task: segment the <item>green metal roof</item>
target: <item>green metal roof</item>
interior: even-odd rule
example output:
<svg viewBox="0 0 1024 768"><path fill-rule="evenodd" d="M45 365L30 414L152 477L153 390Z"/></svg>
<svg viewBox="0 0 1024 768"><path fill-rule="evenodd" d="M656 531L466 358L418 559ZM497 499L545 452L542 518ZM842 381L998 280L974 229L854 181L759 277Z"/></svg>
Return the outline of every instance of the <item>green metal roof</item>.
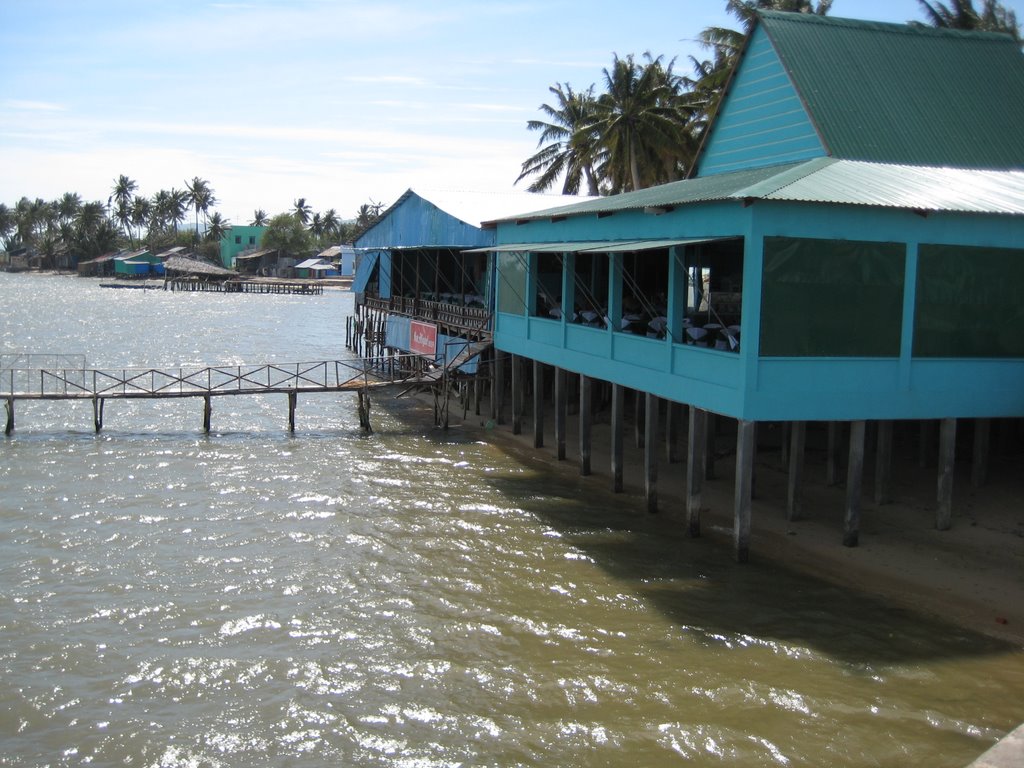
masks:
<svg viewBox="0 0 1024 768"><path fill-rule="evenodd" d="M699 202L728 201L748 202L757 200L869 206L920 211L1015 215L1024 217L1024 170L1007 171L884 164L826 158L819 158L800 163L747 170L675 182L655 187L518 216L505 221L525 221L587 215L605 215L626 210L648 210L654 213Z"/></svg>
<svg viewBox="0 0 1024 768"><path fill-rule="evenodd" d="M1024 56L1013 39L1005 35L873 22L802 14L763 11L759 19L790 76L830 156L837 158L899 164L999 169L1024 168Z"/></svg>

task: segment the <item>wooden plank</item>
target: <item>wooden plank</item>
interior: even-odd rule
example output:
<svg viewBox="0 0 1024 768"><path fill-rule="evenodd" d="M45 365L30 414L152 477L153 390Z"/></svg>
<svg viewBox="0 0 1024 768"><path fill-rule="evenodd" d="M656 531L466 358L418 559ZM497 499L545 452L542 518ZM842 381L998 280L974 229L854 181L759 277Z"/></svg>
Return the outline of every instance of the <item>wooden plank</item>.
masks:
<svg viewBox="0 0 1024 768"><path fill-rule="evenodd" d="M859 542L859 533L865 440L865 431L866 423L862 420L850 423L849 452L849 458L847 470L846 502L844 520L843 545L849 547L856 547Z"/></svg>

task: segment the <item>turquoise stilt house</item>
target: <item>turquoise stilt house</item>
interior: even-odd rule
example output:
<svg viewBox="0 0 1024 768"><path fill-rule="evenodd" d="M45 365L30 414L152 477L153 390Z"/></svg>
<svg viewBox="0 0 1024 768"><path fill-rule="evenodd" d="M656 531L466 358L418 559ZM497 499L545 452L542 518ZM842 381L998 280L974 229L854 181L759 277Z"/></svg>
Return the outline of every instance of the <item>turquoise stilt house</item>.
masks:
<svg viewBox="0 0 1024 768"><path fill-rule="evenodd" d="M939 529L950 526L952 448L957 420L1024 416L1024 56L1010 37L776 12L760 13L697 158L696 173L685 181L495 221L497 293L494 344L499 350L690 407L692 430L710 412L738 420L735 532L737 558L746 559L750 527L750 469L756 423L793 423L793 461L801 461L803 429L808 422L849 423L851 462L843 543L856 545L865 423L879 421L881 436L893 420L941 420ZM691 530L699 530L699 499L688 504ZM690 455L691 488L701 457ZM702 451L702 441L690 439L690 453Z"/></svg>

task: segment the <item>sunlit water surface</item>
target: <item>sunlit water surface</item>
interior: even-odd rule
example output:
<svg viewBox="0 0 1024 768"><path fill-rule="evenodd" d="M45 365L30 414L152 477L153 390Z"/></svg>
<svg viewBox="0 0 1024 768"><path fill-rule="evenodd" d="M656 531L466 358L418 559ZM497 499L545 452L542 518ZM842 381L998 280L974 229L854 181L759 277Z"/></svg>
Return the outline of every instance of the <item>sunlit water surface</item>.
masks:
<svg viewBox="0 0 1024 768"><path fill-rule="evenodd" d="M964 766L1024 718L1024 656L1017 650L758 563L739 567L714 543L683 539L664 521L603 493L603 485L504 454L471 434L438 432L415 400L374 404L374 434L361 434L352 395L299 396L296 434L288 434L285 395L215 398L212 434L202 435L202 399L108 401L103 433L93 434L91 403L18 403L16 431L0 448L0 766L279 766L663 766ZM98 367L312 360L341 358L351 295L332 290L318 297L189 294L107 289L78 278L0 275L0 351L81 352Z"/></svg>

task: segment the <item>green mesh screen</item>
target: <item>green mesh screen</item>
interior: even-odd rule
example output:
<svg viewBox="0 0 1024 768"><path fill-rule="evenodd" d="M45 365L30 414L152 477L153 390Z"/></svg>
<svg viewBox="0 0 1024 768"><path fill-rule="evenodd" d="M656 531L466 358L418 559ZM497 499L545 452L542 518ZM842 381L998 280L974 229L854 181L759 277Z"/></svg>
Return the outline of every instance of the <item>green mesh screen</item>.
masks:
<svg viewBox="0 0 1024 768"><path fill-rule="evenodd" d="M900 348L905 261L904 244L855 241L769 237L764 240L764 266L760 350L761 356L832 356L899 357Z"/></svg>
<svg viewBox="0 0 1024 768"><path fill-rule="evenodd" d="M526 254L515 252L502 252L497 254L498 258L498 312L514 314L525 314L527 310L526 298L527 270Z"/></svg>
<svg viewBox="0 0 1024 768"><path fill-rule="evenodd" d="M1024 250L923 244L919 248L913 353L917 357L1024 357Z"/></svg>

